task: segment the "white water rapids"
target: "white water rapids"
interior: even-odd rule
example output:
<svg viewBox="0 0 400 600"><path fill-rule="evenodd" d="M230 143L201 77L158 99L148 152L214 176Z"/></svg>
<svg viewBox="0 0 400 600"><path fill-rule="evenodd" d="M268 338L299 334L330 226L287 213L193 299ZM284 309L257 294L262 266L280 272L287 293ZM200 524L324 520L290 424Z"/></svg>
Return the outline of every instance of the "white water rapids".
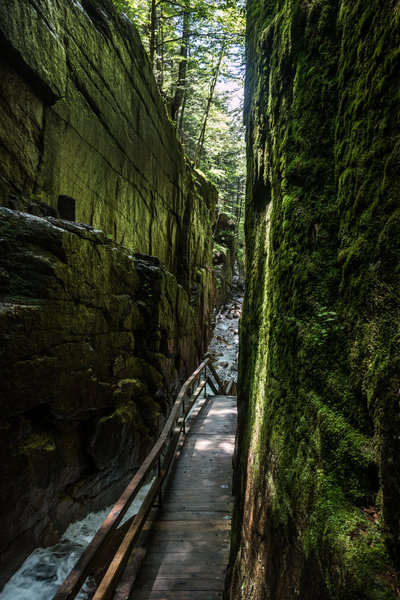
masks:
<svg viewBox="0 0 400 600"><path fill-rule="evenodd" d="M112 506L96 513L91 513L81 520L70 525L58 543L48 548L37 548L29 555L22 566L7 583L0 594L0 600L50 600L71 570L109 513ZM138 510L151 485L151 481L141 489L124 518L122 523L135 514ZM76 598L80 600L86 599L91 588L91 583L89 579Z"/></svg>
<svg viewBox="0 0 400 600"><path fill-rule="evenodd" d="M82 520L70 525L59 542L52 547L35 549L29 556L21 567L8 582L0 594L0 600L50 600L64 580L109 513L112 507L108 507L102 511L90 514ZM209 351L217 361L215 366L221 379L228 380L233 378L237 381L237 361L239 320L241 312L242 297L240 292L236 292L232 300L227 303L216 316L216 325L214 331L214 336L209 347ZM136 513L150 487L151 482L142 488L125 517L123 522ZM90 580L88 580L77 597L78 600L85 600L91 590Z"/></svg>
<svg viewBox="0 0 400 600"><path fill-rule="evenodd" d="M215 326L212 339L209 347L209 351L215 358L217 362L214 365L221 379L227 381L231 379L237 381L238 375L237 356L239 344L239 321L241 313L243 298L242 293L237 287L234 291L232 299L227 302L216 316L215 321Z"/></svg>

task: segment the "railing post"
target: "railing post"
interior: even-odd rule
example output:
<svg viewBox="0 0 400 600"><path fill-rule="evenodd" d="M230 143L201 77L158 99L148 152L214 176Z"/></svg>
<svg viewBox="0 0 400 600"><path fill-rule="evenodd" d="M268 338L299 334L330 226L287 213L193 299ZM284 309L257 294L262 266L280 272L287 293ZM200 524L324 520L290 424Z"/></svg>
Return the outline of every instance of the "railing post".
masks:
<svg viewBox="0 0 400 600"><path fill-rule="evenodd" d="M204 394L204 398L208 397L207 396L206 392L207 384L207 364L205 367L205 377Z"/></svg>
<svg viewBox="0 0 400 600"><path fill-rule="evenodd" d="M162 507L162 502L163 504L162 497L162 487L160 486L158 497L159 507ZM161 480L161 458L159 455L158 460L158 476Z"/></svg>

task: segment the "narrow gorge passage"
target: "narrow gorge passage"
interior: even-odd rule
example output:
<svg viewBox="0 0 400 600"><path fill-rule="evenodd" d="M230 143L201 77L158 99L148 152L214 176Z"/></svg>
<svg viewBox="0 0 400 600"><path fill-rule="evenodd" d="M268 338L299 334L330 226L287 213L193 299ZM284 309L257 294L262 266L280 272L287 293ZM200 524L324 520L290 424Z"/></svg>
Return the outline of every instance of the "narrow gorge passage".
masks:
<svg viewBox="0 0 400 600"><path fill-rule="evenodd" d="M156 483L168 474L160 458L169 429L174 444L185 423L183 404L194 400L211 353L223 380L236 380L238 417L233 479L235 493L227 575L224 584L196 591L230 600L399 600L400 596L400 17L399 0L0 0L0 532L0 599L50 600L60 555L75 562L71 540L87 545L89 521L114 502L147 465L157 466ZM163 573L154 596L172 600L180 588L169 589L168 560L157 555L139 577L140 595L153 594L148 576ZM200 571L193 571L176 598L191 600ZM220 395L227 391L217 377L206 389L215 395L217 426ZM236 263L245 297L234 287ZM191 480L187 464L181 477ZM199 478L204 467L192 466Z"/></svg>
<svg viewBox="0 0 400 600"><path fill-rule="evenodd" d="M5 586L35 548L54 546L72 524L111 505L120 495L160 436L181 386L199 364L211 340L214 307L223 305L231 288L236 251L242 237L241 207L244 177L243 140L232 114L239 106L231 106L233 78L224 72L229 98L213 68L215 39L230 36L221 47L231 61L241 62L232 31L241 36L243 20L235 7L221 7L225 18L214 19L218 6L202 7L198 3L190 13L191 25L211 31L210 42L203 44L197 34L190 37L190 56L201 50L203 70L197 86L188 85L184 102L170 97L170 91L181 87L185 57L167 72L166 63L181 52L178 41L163 49L163 77L152 69L150 41L146 36L147 0L138 4L106 0L54 0L11 3L0 0L0 421L0 507L2 535L0 541L0 590ZM176 39L185 19L168 14L164 39ZM199 73L193 60L187 66L187 81ZM165 1L157 10L170 11L175 8ZM223 166L212 175L209 167L217 163ZM218 195L218 181L226 182Z"/></svg>
<svg viewBox="0 0 400 600"><path fill-rule="evenodd" d="M190 427L190 434L181 453L182 457L170 478L161 514L159 509L154 509L145 530L144 541L139 547L139 553L145 550L146 560L137 576L132 598L178 597L196 594L196 598L221 598L227 569L230 541L230 524L233 501L231 485L236 426L236 398L220 396L207 401L202 397L193 410L201 413ZM53 546L35 549L9 581L0 593L0 600L51 600L111 510L110 506L70 525L60 540ZM218 375L225 381L237 377L238 331L243 296L236 274L232 295L215 316L214 334L207 351L214 356ZM121 522L121 526L137 513L150 487L150 481L140 492ZM89 600L96 588L94 579L90 577L77 596L77 600ZM125 592L133 586L129 569L119 588ZM162 534L164 519L170 524L170 533ZM175 561L175 588L171 588L173 573L170 567ZM163 567L164 576L155 577L156 566ZM180 513L182 530L176 527L177 513ZM148 533L154 530L154 538L149 542ZM209 397L213 392L208 385L205 391ZM164 535L162 542L156 538ZM215 571L210 578L210 569Z"/></svg>

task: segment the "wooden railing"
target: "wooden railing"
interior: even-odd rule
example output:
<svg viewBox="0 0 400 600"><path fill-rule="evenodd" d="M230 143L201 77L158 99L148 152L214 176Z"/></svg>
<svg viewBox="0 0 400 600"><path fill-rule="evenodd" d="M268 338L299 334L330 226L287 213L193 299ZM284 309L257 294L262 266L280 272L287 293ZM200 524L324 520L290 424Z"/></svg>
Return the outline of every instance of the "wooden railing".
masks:
<svg viewBox="0 0 400 600"><path fill-rule="evenodd" d="M152 484L137 513L130 521L129 528L112 559L104 576L94 595L92 600L109 600L114 592L149 513L157 497L161 500L161 489L175 455L181 433L185 431L186 419L205 386L209 385L215 394L228 395L232 393L232 382L225 388L212 363L211 357L207 357L182 386L159 438L142 464L76 564L54 596L52 600L73 600L88 577L92 575L96 559L119 525L141 488L155 469L157 473ZM216 383L210 378L211 374ZM206 374L209 369L210 375Z"/></svg>

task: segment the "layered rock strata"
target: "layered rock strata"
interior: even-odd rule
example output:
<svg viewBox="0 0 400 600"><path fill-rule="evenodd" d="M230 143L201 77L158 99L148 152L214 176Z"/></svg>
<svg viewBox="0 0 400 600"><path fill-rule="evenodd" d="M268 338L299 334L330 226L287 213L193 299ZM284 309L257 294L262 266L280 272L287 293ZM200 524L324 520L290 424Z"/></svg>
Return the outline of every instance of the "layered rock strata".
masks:
<svg viewBox="0 0 400 600"><path fill-rule="evenodd" d="M183 377L195 366L205 348L208 327L199 328L199 316L188 294L157 258L130 253L107 238L104 233L86 226L50 218L44 219L0 207L0 329L1 347L0 372L1 390L0 465L2 486L0 496L2 537L0 551L3 582L27 553L36 545L50 543L75 519L116 499L121 488L141 463L163 424ZM213 305L203 297L209 312Z"/></svg>
<svg viewBox="0 0 400 600"><path fill-rule="evenodd" d="M158 256L170 272L177 275L185 285L196 275L196 267L204 267L199 249L206 246L203 229L196 221L196 200L206 184L198 179L186 162L173 125L169 119L152 73L150 64L135 27L122 13L118 17L110 0L34 0L27 2L1 0L0 5L0 111L0 182L5 191L1 201L6 207L35 211L51 206L64 218L86 223L104 231L132 251ZM13 186L26 194L30 200L27 207L16 201Z"/></svg>
<svg viewBox="0 0 400 600"><path fill-rule="evenodd" d="M55 541L70 521L115 500L156 438L181 381L195 368L210 338L215 279L212 267L212 235L217 191L188 164L167 115L135 27L106 0L31 0L24 2L1 0L0 5L0 251L0 387L1 401L0 413L1 493L0 587L34 546Z"/></svg>
<svg viewBox="0 0 400 600"><path fill-rule="evenodd" d="M400 13L397 1L340 0L263 2L248 0L246 107L249 175L246 214L247 279L241 333L237 492L228 590L231 599L274 600L312 599L371 600L398 598L400 515L399 310L399 83L400 63L399 40Z"/></svg>

